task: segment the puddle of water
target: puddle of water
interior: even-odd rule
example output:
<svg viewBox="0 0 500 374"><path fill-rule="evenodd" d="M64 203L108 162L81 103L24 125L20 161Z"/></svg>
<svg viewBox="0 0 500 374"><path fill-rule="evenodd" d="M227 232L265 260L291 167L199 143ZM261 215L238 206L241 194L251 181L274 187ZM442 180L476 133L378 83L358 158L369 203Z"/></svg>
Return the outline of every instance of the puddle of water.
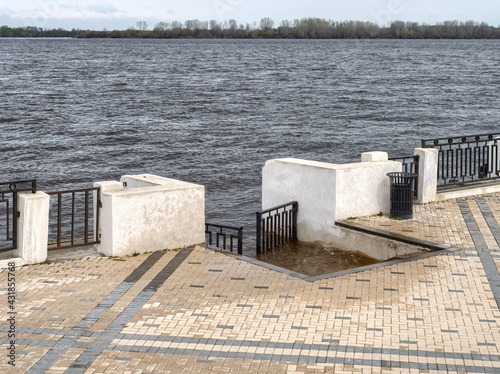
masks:
<svg viewBox="0 0 500 374"><path fill-rule="evenodd" d="M359 252L351 252L343 251L333 248L327 248L311 243L294 242L286 244L275 250L267 253L256 256L258 260L309 276L316 276L345 270L374 264L382 262Z"/></svg>

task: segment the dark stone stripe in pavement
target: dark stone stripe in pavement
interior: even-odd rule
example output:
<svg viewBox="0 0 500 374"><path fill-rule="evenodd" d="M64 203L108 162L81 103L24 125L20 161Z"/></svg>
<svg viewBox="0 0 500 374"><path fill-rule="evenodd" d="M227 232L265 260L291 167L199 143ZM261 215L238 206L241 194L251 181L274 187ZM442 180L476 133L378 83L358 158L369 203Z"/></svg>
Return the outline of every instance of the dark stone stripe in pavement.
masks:
<svg viewBox="0 0 500 374"><path fill-rule="evenodd" d="M16 332L20 335L36 334L37 335L66 335L72 331L69 329L42 328L24 328L18 327L20 328L16 328ZM0 340L0 344L9 344L9 339L5 333L5 338ZM11 327L0 327L0 332L8 332Z"/></svg>
<svg viewBox="0 0 500 374"><path fill-rule="evenodd" d="M413 344L417 345L418 343L417 341L401 340L400 339L400 344Z"/></svg>
<svg viewBox="0 0 500 374"><path fill-rule="evenodd" d="M102 352L108 348L110 344L120 333L123 328L143 307L156 292L175 271L180 266L193 250L193 248L185 248L178 253L150 282L139 294L118 316L108 327L104 332L97 337L91 348L85 350L75 361L65 373L72 374L79 374L85 372L87 368L91 365Z"/></svg>
<svg viewBox="0 0 500 374"><path fill-rule="evenodd" d="M483 197L477 197L476 201L484 218L488 225L498 245L500 246L500 226L494 217L486 201Z"/></svg>
<svg viewBox="0 0 500 374"><path fill-rule="evenodd" d="M31 339L26 339L18 338L20 339L16 339L16 345L19 346L24 346L24 345L32 347L39 346L48 347L52 347L54 346L56 342L52 340L40 339L41 340L35 339L37 340ZM5 345L3 344L8 345L10 341L4 340L6 341L1 341L0 344Z"/></svg>
<svg viewBox="0 0 500 374"><path fill-rule="evenodd" d="M498 307L500 310L500 275L482 234L475 220L466 199L459 199L458 204L474 243L494 297ZM497 242L500 246L500 227L493 216L484 198L479 197L475 199L482 214Z"/></svg>
<svg viewBox="0 0 500 374"><path fill-rule="evenodd" d="M124 282L127 282L136 283L165 253L166 252L154 252L125 279Z"/></svg>
<svg viewBox="0 0 500 374"><path fill-rule="evenodd" d="M88 329L98 320L102 317L106 311L120 299L133 285L139 279L166 253L164 252L155 252L149 256L112 291L69 332L64 335L59 341L55 342L50 350L26 372L36 374L47 371L72 345Z"/></svg>
<svg viewBox="0 0 500 374"><path fill-rule="evenodd" d="M160 348L155 351L156 354L169 355L178 355L196 357L200 357L200 361L204 357L227 359L244 359L260 361L267 361L289 363L313 363L340 364L373 367L380 367L421 370L428 370L450 372L485 373L496 373L499 368L486 366L472 365L463 365L421 362L415 362L374 359L366 359L350 357L319 357L312 352L308 355L298 354L291 355L269 354L262 354L242 352L219 351L192 349ZM125 346L117 346L116 349L123 352L144 352L144 347L123 345ZM397 350L399 355L406 356L407 350ZM347 350L346 353L356 353L355 351ZM337 346L327 345L330 349ZM431 357L421 355L422 358ZM338 351L342 351L340 346Z"/></svg>
<svg viewBox="0 0 500 374"><path fill-rule="evenodd" d="M185 248L178 253L155 277L145 288L145 290L150 290L156 292L163 284L167 280L192 252L194 248Z"/></svg>
<svg viewBox="0 0 500 374"><path fill-rule="evenodd" d="M500 361L500 355L448 352L438 352L431 350L414 349L380 348L374 347L354 346L338 345L315 343L315 344L292 342L287 343L283 342L275 342L251 340L223 339L208 338L155 335L118 334L115 339L128 340L137 340L146 341L143 347L150 347L147 342L155 343L162 342L176 343L197 344L211 346L235 346L263 348L293 349L307 351L327 351L350 352L364 355L368 354L401 355L413 357L426 357L463 360L472 360L497 362ZM138 349L142 347L138 346L120 345L113 345L108 348L118 351L127 347L126 350ZM324 343L332 342L339 343L339 339L323 339ZM293 326L296 329L300 326Z"/></svg>

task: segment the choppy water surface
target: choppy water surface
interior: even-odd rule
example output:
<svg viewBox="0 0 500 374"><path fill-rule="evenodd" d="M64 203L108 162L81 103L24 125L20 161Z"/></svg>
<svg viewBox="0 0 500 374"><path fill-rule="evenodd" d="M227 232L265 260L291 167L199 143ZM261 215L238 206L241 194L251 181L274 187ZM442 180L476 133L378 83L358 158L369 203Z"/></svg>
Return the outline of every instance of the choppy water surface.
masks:
<svg viewBox="0 0 500 374"><path fill-rule="evenodd" d="M0 125L2 132L2 181L37 177L40 189L49 190L92 186L93 181L116 180L123 174L151 173L206 185L207 218L220 223L253 226L254 212L260 208L261 169L268 158L297 157L321 161L340 162L358 161L363 151L387 150L391 156L410 155L422 138L498 131L500 120L500 41L402 41L198 40L106 40L0 39Z"/></svg>

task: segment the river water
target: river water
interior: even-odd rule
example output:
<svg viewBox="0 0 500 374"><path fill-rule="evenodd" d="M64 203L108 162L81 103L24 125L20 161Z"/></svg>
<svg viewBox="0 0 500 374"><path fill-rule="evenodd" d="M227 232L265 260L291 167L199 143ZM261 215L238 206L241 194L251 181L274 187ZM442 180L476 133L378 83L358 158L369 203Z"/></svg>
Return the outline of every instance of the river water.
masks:
<svg viewBox="0 0 500 374"><path fill-rule="evenodd" d="M379 150L398 156L411 154L422 138L485 133L500 130L500 41L473 40L139 40L0 39L0 117L2 161L1 165L2 181L36 177L40 189L45 191L91 186L94 181L117 180L124 174L150 173L206 185L207 219L216 222L253 228L255 211L260 209L261 170L266 160L281 157L295 157L337 163L359 161L361 152Z"/></svg>

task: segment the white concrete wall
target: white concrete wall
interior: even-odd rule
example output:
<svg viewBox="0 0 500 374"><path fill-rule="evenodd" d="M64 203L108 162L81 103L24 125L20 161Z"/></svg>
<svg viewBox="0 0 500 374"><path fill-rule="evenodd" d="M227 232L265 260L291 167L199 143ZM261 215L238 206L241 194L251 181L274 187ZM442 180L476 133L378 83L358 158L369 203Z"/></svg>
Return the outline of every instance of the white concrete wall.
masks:
<svg viewBox="0 0 500 374"><path fill-rule="evenodd" d="M413 245L392 239L385 238L380 236L354 230L339 226L336 227L338 235L335 247L342 250L349 251L358 251L368 256L376 259L380 261L386 261L395 257L421 253L430 252L429 250L417 245Z"/></svg>
<svg viewBox="0 0 500 374"><path fill-rule="evenodd" d="M18 224L18 238L17 251L16 255L26 264L33 264L43 262L47 259L48 229L49 223L49 216L50 196L43 192L36 192L35 194L31 193L20 193L18 196L18 209L20 213Z"/></svg>
<svg viewBox="0 0 500 374"><path fill-rule="evenodd" d="M94 184L101 187L100 246L100 252L108 256L120 256L159 250L180 248L203 243L205 239L204 213L205 197L203 186L172 179L164 178L148 174L142 174L133 176L123 176L119 182L99 182ZM122 186L125 181L126 187Z"/></svg>
<svg viewBox="0 0 500 374"><path fill-rule="evenodd" d="M303 160L291 158L268 160L263 169L262 194L262 208L265 209L295 200L299 202L298 225L298 237L300 241L311 242L318 241L325 244L336 244L339 239L339 232L335 228L335 221L357 216L367 216L376 214L380 212L388 213L390 209L389 178L386 174L390 172L401 172L401 163L393 161L377 161L346 164L334 164ZM378 154L370 156L365 154L364 159L379 160L387 157Z"/></svg>

